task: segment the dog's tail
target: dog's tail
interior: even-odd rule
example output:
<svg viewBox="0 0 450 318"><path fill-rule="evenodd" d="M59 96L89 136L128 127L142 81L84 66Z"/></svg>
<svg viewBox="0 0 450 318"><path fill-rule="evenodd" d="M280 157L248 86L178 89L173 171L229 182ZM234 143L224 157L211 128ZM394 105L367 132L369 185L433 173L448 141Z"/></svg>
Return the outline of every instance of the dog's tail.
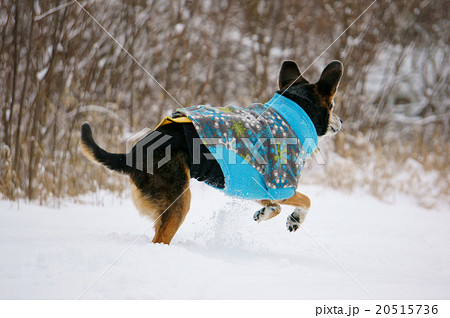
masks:
<svg viewBox="0 0 450 318"><path fill-rule="evenodd" d="M81 127L81 149L84 155L89 159L94 162L100 163L105 166L114 171L126 174L130 174L134 169L126 164L126 154L122 154L110 153L99 147L95 142L92 135L92 131L90 126L88 123L84 123Z"/></svg>

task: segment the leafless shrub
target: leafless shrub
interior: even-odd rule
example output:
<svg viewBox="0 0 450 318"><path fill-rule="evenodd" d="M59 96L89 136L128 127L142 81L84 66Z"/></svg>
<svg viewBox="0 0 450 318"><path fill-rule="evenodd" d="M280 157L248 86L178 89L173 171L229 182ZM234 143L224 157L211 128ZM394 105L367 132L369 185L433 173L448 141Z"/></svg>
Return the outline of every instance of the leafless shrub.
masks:
<svg viewBox="0 0 450 318"><path fill-rule="evenodd" d="M420 0L406 1L378 1L360 17L371 1L330 0L308 1L229 0L225 1L113 1L93 0L83 2L84 7L135 59L130 58L76 3L45 0L7 0L0 3L0 54L1 142L0 191L7 199L29 198L43 202L103 189L121 191L126 184L125 179L87 163L78 151L79 125L86 120L92 122L99 143L114 151L124 151L126 133L152 126L178 107L204 103L216 105L239 104L268 100L276 88L278 68L283 59L294 59L302 66L306 77L314 82L325 63L334 58L344 61L345 73L337 100L337 112L344 118L345 132L328 145L333 152L325 169L330 173L345 174L346 179L337 177L331 181L324 177L317 182L334 182L334 186L348 189L369 185L367 190L381 197L394 185L396 166L403 165L410 158L424 168L423 173L437 171L444 176L448 175L449 102L448 95L449 22L445 2ZM442 177L436 185L439 195L448 195L448 177ZM422 184L413 172L405 183ZM147 71L174 97L176 102L150 78ZM396 188L406 192L414 192L395 183ZM354 164L360 167L360 172L354 174ZM338 40L326 50L339 35Z"/></svg>

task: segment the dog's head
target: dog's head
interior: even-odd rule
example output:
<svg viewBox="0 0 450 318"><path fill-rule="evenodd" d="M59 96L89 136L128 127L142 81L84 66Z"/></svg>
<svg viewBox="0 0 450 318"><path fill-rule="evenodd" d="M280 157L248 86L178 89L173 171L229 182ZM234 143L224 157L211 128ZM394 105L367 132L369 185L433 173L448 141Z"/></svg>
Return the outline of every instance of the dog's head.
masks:
<svg viewBox="0 0 450 318"><path fill-rule="evenodd" d="M342 129L342 121L337 115L333 113L334 103L333 99L337 91L343 72L343 64L339 61L334 61L327 65L323 71L318 82L314 84L310 84L301 74L295 62L291 61L285 61L281 68L279 76L279 85L280 89L278 93L296 102L308 115L312 121L319 137L333 135Z"/></svg>

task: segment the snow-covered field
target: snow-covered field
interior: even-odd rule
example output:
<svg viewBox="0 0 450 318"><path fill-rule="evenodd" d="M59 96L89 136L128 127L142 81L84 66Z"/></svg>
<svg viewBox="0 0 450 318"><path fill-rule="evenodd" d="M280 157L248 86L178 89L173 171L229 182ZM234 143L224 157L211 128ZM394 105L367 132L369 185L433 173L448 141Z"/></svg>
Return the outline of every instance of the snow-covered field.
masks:
<svg viewBox="0 0 450 318"><path fill-rule="evenodd" d="M59 209L45 208L34 204L0 201L0 299L7 299L106 299L368 299L372 297L376 299L450 299L450 230L450 212L445 208L427 210L416 206L411 198L398 196L395 203L384 203L362 193L348 194L317 186L301 186L298 190L310 196L313 205L303 228L295 233L289 233L285 228L286 212L273 219L257 224L251 217L259 207L256 203L227 198L218 191L197 183L192 186L193 198L191 211L170 246L151 244L153 231L148 220L140 218L130 199L115 199L112 194L102 193L84 197L85 204L64 203ZM289 213L293 208L285 207Z"/></svg>

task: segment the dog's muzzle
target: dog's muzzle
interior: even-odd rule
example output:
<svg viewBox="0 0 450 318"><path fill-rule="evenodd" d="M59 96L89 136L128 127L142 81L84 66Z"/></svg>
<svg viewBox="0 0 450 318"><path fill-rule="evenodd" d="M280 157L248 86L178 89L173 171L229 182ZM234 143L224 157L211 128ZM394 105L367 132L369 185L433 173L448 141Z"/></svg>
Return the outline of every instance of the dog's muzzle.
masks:
<svg viewBox="0 0 450 318"><path fill-rule="evenodd" d="M337 115L333 114L332 114L329 125L328 129L327 134L334 134L338 132L342 129L342 121Z"/></svg>

